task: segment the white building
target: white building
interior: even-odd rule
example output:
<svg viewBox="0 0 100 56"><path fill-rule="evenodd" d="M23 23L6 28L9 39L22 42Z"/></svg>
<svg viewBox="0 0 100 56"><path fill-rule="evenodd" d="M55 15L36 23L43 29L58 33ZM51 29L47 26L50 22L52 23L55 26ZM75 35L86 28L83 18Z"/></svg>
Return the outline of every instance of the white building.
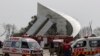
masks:
<svg viewBox="0 0 100 56"><path fill-rule="evenodd" d="M57 33L61 35L69 35L75 37L79 32L81 28L81 27L78 21L73 18L72 17L65 14L59 12L55 10L43 5L39 3L38 3L37 18L37 19L33 25L32 26L27 33L29 35L45 35L49 33L53 34L54 33L52 32Z"/></svg>

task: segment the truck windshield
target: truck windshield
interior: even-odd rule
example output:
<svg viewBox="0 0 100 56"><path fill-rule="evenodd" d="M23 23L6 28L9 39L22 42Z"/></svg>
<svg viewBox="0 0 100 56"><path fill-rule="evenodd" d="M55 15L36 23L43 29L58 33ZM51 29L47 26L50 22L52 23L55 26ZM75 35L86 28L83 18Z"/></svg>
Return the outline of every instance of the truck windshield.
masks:
<svg viewBox="0 0 100 56"><path fill-rule="evenodd" d="M28 43L30 48L36 50L41 48L39 44L36 42L30 42Z"/></svg>

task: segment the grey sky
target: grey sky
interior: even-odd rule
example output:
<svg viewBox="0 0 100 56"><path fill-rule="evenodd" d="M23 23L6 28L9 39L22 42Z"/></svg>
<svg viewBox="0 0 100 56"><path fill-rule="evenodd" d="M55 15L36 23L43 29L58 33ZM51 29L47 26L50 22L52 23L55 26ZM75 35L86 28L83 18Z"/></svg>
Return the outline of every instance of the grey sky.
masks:
<svg viewBox="0 0 100 56"><path fill-rule="evenodd" d="M100 16L100 0L39 0L41 1L37 0L0 0L0 24L7 23L14 24L19 28L27 26L29 21L31 20L31 16L36 15L37 9L36 11L37 7L37 1L43 4L56 10L64 13L71 16L76 19L80 22L82 26L87 26L89 25L89 21L93 20L92 21L92 24L93 28L99 27L100 25L99 26L100 22L98 21L100 21L99 17L100 18L99 14Z"/></svg>

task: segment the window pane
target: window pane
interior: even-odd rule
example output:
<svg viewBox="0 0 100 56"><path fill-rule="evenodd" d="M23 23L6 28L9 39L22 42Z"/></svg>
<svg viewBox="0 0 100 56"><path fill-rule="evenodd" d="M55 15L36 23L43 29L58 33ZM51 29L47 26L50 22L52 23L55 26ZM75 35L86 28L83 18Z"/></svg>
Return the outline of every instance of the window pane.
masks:
<svg viewBox="0 0 100 56"><path fill-rule="evenodd" d="M81 47L85 47L86 45L86 41L81 41L77 42L77 44L75 46L76 48Z"/></svg>
<svg viewBox="0 0 100 56"><path fill-rule="evenodd" d="M28 45L28 43L26 42L22 42L22 44L21 48L29 48Z"/></svg>
<svg viewBox="0 0 100 56"><path fill-rule="evenodd" d="M40 49L40 45L36 42L29 42L29 47L33 49Z"/></svg>
<svg viewBox="0 0 100 56"><path fill-rule="evenodd" d="M13 40L11 46L17 48L21 47L20 46L20 42L14 41Z"/></svg>
<svg viewBox="0 0 100 56"><path fill-rule="evenodd" d="M100 47L100 40L98 40L98 47Z"/></svg>
<svg viewBox="0 0 100 56"><path fill-rule="evenodd" d="M11 45L11 41L6 41L4 44L5 47L10 47Z"/></svg>
<svg viewBox="0 0 100 56"><path fill-rule="evenodd" d="M100 47L100 40L91 40L90 42L89 40L90 46L91 47Z"/></svg>

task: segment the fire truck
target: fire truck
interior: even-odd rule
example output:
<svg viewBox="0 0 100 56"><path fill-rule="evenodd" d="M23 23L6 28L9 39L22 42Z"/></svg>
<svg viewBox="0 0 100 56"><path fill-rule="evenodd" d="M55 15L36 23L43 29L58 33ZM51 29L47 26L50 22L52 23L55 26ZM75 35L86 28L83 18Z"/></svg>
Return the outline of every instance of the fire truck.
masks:
<svg viewBox="0 0 100 56"><path fill-rule="evenodd" d="M74 41L73 40L72 46L71 44L73 56L91 56L100 55L100 37L84 37L86 38L81 38Z"/></svg>

